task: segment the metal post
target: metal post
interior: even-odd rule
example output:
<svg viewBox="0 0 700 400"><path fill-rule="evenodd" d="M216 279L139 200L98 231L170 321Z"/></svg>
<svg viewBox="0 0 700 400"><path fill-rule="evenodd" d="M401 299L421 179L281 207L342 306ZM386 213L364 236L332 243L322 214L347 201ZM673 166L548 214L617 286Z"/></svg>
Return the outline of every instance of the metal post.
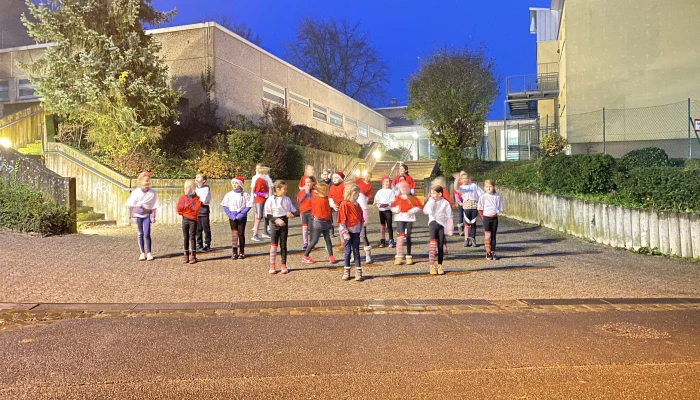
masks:
<svg viewBox="0 0 700 400"><path fill-rule="evenodd" d="M691 100L692 99L688 98L688 134L689 152L688 159L692 159L692 147L691 128L692 121L691 110Z"/></svg>
<svg viewBox="0 0 700 400"><path fill-rule="evenodd" d="M602 111L603 131L603 153L606 154L607 154L606 149L606 123L605 119L606 119L605 113L605 109L604 107Z"/></svg>
<svg viewBox="0 0 700 400"><path fill-rule="evenodd" d="M504 127L503 132L501 136L505 135L507 127L506 128L507 114L507 101L508 100L504 101ZM496 151L496 157L495 161L499 161L498 156L498 152L500 145L500 140L503 138L498 136L500 135L496 135L496 147L495 145Z"/></svg>
<svg viewBox="0 0 700 400"><path fill-rule="evenodd" d="M530 129L528 129L528 134L527 132L528 137L527 137L528 155L528 160L531 160L531 136L532 130Z"/></svg>

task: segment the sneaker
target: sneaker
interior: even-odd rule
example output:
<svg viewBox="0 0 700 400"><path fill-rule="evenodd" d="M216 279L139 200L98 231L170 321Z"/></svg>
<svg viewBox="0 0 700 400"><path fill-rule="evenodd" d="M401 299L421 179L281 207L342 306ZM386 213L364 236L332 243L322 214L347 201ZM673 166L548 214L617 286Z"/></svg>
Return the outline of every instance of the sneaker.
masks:
<svg viewBox="0 0 700 400"><path fill-rule="evenodd" d="M139 261L143 261L146 260L146 255L145 253L141 253L139 257Z"/></svg>
<svg viewBox="0 0 700 400"><path fill-rule="evenodd" d="M265 231L262 235L262 237L266 239L270 239L272 237L268 234L270 233L265 233Z"/></svg>
<svg viewBox="0 0 700 400"><path fill-rule="evenodd" d="M444 275L444 271L442 265L438 265L437 270L437 274L440 275Z"/></svg>
<svg viewBox="0 0 700 400"><path fill-rule="evenodd" d="M244 259L245 259L245 255L243 254L239 254L238 257L239 260Z"/></svg>
<svg viewBox="0 0 700 400"><path fill-rule="evenodd" d="M351 269L347 268L345 269L343 274L342 279L348 281L346 280L350 280L350 270Z"/></svg>
<svg viewBox="0 0 700 400"><path fill-rule="evenodd" d="M471 245L472 247L477 248L478 246L475 238L471 238L470 241L471 241Z"/></svg>
<svg viewBox="0 0 700 400"><path fill-rule="evenodd" d="M491 255L492 254L488 253L486 255L486 260L491 260Z"/></svg>
<svg viewBox="0 0 700 400"><path fill-rule="evenodd" d="M470 244L468 239L464 241L464 243L463 247L470 247Z"/></svg>
<svg viewBox="0 0 700 400"><path fill-rule="evenodd" d="M312 264L316 262L313 258L312 258L309 256L302 256L301 261L303 262L301 263Z"/></svg>
<svg viewBox="0 0 700 400"><path fill-rule="evenodd" d="M146 260L149 261L153 261L154 259L154 258L150 252L146 254Z"/></svg>
<svg viewBox="0 0 700 400"><path fill-rule="evenodd" d="M329 256L329 263L332 264L336 263L337 261L335 257L333 256Z"/></svg>
<svg viewBox="0 0 700 400"><path fill-rule="evenodd" d="M277 272L274 266L270 266L269 271L268 271L270 275L273 275L277 273Z"/></svg>
<svg viewBox="0 0 700 400"><path fill-rule="evenodd" d="M289 272L288 268L287 268L286 264L282 264L281 267L281 274L288 274Z"/></svg>
<svg viewBox="0 0 700 400"><path fill-rule="evenodd" d="M203 247L203 251L206 252L210 251L211 249L209 245L207 245Z"/></svg>
<svg viewBox="0 0 700 400"><path fill-rule="evenodd" d="M261 238L257 235L253 235L251 238L252 241L256 241L257 242L261 241Z"/></svg>
<svg viewBox="0 0 700 400"><path fill-rule="evenodd" d="M429 270L430 275L436 275L437 273L437 271L434 264L431 264L430 267L430 272Z"/></svg>
<svg viewBox="0 0 700 400"><path fill-rule="evenodd" d="M389 244L388 247L390 248L394 248L395 246L395 241L393 240L389 240Z"/></svg>
<svg viewBox="0 0 700 400"><path fill-rule="evenodd" d="M385 242L383 239L382 242L381 240L378 246L379 248L383 248L386 247Z"/></svg>
<svg viewBox="0 0 700 400"><path fill-rule="evenodd" d="M495 252L492 252L491 255L491 260L495 261L498 260L498 259Z"/></svg>
<svg viewBox="0 0 700 400"><path fill-rule="evenodd" d="M202 247L197 247L196 250L198 252L203 252L206 250Z"/></svg>
<svg viewBox="0 0 700 400"><path fill-rule="evenodd" d="M231 259L233 260L237 260L239 258L238 254L233 253Z"/></svg>

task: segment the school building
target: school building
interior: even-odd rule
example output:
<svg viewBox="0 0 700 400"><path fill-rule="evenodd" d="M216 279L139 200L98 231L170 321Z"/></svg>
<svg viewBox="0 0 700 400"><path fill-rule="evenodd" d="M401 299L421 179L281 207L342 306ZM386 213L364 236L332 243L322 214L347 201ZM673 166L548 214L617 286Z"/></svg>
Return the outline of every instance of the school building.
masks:
<svg viewBox="0 0 700 400"><path fill-rule="evenodd" d="M530 8L529 31L536 36L537 73L506 77L507 97L504 114L506 120L534 119L543 132L556 130L568 140L572 154L605 152L618 157L634 149L651 146L664 148L671 157L700 157L700 142L690 124L690 119L700 118L700 53L694 39L697 35L697 22L700 18L700 2L693 0L552 0L549 8Z"/></svg>

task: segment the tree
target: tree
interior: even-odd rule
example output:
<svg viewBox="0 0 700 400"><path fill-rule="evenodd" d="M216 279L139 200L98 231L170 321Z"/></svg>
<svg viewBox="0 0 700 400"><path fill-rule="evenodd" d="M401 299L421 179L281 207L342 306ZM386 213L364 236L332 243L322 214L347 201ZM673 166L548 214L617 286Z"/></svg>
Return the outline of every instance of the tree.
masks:
<svg viewBox="0 0 700 400"><path fill-rule="evenodd" d="M483 47L473 51L465 48L461 50L446 48L436 50L423 62L419 70L408 79L409 103L407 110L408 117L414 120L420 120L422 125L432 131L430 139L437 149L438 159L442 172L446 176L459 169L462 163L462 153L465 148L475 146L478 139L482 138L486 115L497 94L498 82L494 74L495 65L493 60L485 56Z"/></svg>
<svg viewBox="0 0 700 400"><path fill-rule="evenodd" d="M232 17L228 15L220 15L220 14L213 17L207 17L198 22L206 22L213 21L217 23L236 34L242 37L248 41L260 47L260 37L256 34L254 34L251 28L244 23L236 23Z"/></svg>
<svg viewBox="0 0 700 400"><path fill-rule="evenodd" d="M367 34L360 31L360 22L353 24L344 19L338 20L332 19L323 21L310 19L307 16L297 28L296 41L286 45L285 56L291 63L354 99L367 103L380 99L385 93L383 85L388 82L388 65L379 57L377 49L372 45Z"/></svg>
<svg viewBox="0 0 700 400"><path fill-rule="evenodd" d="M38 42L55 42L55 46L47 48L44 56L30 64L20 64L21 68L28 71L46 110L68 120L82 120L89 125L82 117L86 114L103 113L107 115L111 106L99 111L106 97L113 103L122 103L135 112L134 122L144 126L161 126L169 123L178 115L175 107L179 94L170 88L167 67L157 55L161 46L154 38L144 32L143 24L156 26L171 19L175 12L157 12L150 4L152 0L50 0L37 4L27 0L27 5L32 16L32 20L23 15L22 20L28 30L29 35Z"/></svg>

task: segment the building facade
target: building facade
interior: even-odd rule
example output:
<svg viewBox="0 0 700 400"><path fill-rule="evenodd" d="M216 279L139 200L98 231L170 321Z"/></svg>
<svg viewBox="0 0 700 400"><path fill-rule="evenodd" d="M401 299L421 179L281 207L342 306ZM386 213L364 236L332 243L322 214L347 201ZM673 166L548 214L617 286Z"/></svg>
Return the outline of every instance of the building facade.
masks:
<svg viewBox="0 0 700 400"><path fill-rule="evenodd" d="M570 152L574 154L605 152L617 157L637 148L652 146L664 148L671 157L700 156L697 140L689 125L689 119L700 118L700 54L694 42L696 21L700 18L700 3L694 0L672 0L661 2L653 0L552 0L550 8L530 8L530 31L537 37L537 75L507 78L507 119L525 116L537 118L539 126L556 127L570 144Z"/></svg>
<svg viewBox="0 0 700 400"><path fill-rule="evenodd" d="M395 141L396 145L409 150L409 155L411 160L427 159L435 159L435 149L430 140L430 134L429 130L423 127L420 122L408 119L406 115L406 106L398 106L394 99L390 107L375 108L376 111L383 115L388 119L387 132L388 137Z"/></svg>

